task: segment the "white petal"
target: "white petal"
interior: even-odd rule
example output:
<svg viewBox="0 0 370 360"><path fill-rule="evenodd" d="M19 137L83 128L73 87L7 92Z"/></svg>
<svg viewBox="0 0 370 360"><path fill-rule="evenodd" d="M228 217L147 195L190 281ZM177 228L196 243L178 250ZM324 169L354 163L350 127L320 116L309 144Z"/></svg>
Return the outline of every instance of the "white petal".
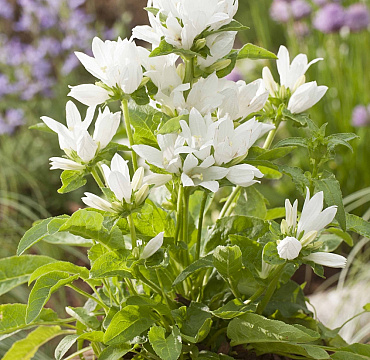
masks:
<svg viewBox="0 0 370 360"><path fill-rule="evenodd" d="M305 260L311 261L324 266L336 268L345 268L346 266L347 259L344 257L340 255L330 253L320 252L315 252L317 253L313 253L306 257L304 257L304 261Z"/></svg>
<svg viewBox="0 0 370 360"><path fill-rule="evenodd" d="M155 237L150 240L145 247L141 255L141 259L146 259L150 257L160 249L163 244L164 232L161 232Z"/></svg>
<svg viewBox="0 0 370 360"><path fill-rule="evenodd" d="M132 190L130 180L125 177L121 172L113 171L110 172L108 179L108 183L109 187L114 193L119 201L123 201L123 198L126 202L127 203L131 203L131 198Z"/></svg>
<svg viewBox="0 0 370 360"><path fill-rule="evenodd" d="M144 176L143 182L144 184L153 185L156 187L159 187L166 184L168 182L172 180L172 176L168 174L152 174L145 177Z"/></svg>
<svg viewBox="0 0 370 360"><path fill-rule="evenodd" d="M132 189L133 191L137 191L141 187L143 183L144 173L144 169L143 167L139 167L134 174L132 180Z"/></svg>
<svg viewBox="0 0 370 360"><path fill-rule="evenodd" d="M104 73L99 66L96 60L92 57L80 52L75 52L75 54L79 60L88 72L89 72L95 77L101 80L105 79L104 78Z"/></svg>
<svg viewBox="0 0 370 360"><path fill-rule="evenodd" d="M86 131L78 140L77 143L77 154L84 162L88 162L94 158L98 147L97 145L91 137Z"/></svg>
<svg viewBox="0 0 370 360"><path fill-rule="evenodd" d="M188 154L184 162L183 169L184 173L188 173L197 166L199 162L198 161L194 155L190 154Z"/></svg>
<svg viewBox="0 0 370 360"><path fill-rule="evenodd" d="M280 77L280 84L283 85L287 86L287 80L289 72L290 64L290 60L289 53L288 49L284 46L280 46L277 56L278 58L277 63L277 67Z"/></svg>
<svg viewBox="0 0 370 360"><path fill-rule="evenodd" d="M69 129L72 129L82 124L81 116L78 110L76 105L71 101L68 101L66 105L66 115L67 125Z"/></svg>
<svg viewBox="0 0 370 360"><path fill-rule="evenodd" d="M82 170L86 167L85 166L81 164L79 164L69 159L58 157L53 157L48 160L50 160L51 170L59 169L66 170Z"/></svg>
<svg viewBox="0 0 370 360"><path fill-rule="evenodd" d="M218 191L219 187L219 183L216 181L204 181L199 184L199 185L209 190L214 193Z"/></svg>
<svg viewBox="0 0 370 360"><path fill-rule="evenodd" d="M100 210L111 212L112 210L111 204L107 201L94 194L87 192L86 191L85 196L87 196L81 199L87 206Z"/></svg>
<svg viewBox="0 0 370 360"><path fill-rule="evenodd" d="M144 145L135 145L131 147L133 148L133 150L141 157L149 163L163 169L164 167L163 160L163 156L162 152L155 148L150 146Z"/></svg>
<svg viewBox="0 0 370 360"><path fill-rule="evenodd" d="M188 187L195 186L194 182L193 181L186 173L182 173L181 176L181 181L184 187Z"/></svg>
<svg viewBox="0 0 370 360"><path fill-rule="evenodd" d="M115 154L112 159L111 164L111 170L113 171L120 172L126 179L130 180L130 175L128 165L128 161L124 160L119 154Z"/></svg>
<svg viewBox="0 0 370 360"><path fill-rule="evenodd" d="M277 248L279 256L283 259L290 260L297 258L302 248L302 245L300 241L293 237L287 237L284 239L278 244Z"/></svg>
<svg viewBox="0 0 370 360"><path fill-rule="evenodd" d="M105 102L110 98L108 91L99 86L91 84L84 84L72 87L71 86L71 90L68 95L74 98L79 101L85 105L90 106L96 106Z"/></svg>
<svg viewBox="0 0 370 360"><path fill-rule="evenodd" d="M120 123L121 112L118 112L114 114L109 113L106 117L102 114L98 116L98 118L95 124L95 129L94 133L93 138L96 142L100 144L100 149L105 148L110 142L116 133Z"/></svg>
<svg viewBox="0 0 370 360"><path fill-rule="evenodd" d="M229 181L236 185L242 186L243 187L247 187L251 185L256 182L254 179L256 177L260 178L264 176L263 175L258 169L251 165L245 164L239 164L241 165L236 165L229 168L229 171L226 177Z"/></svg>

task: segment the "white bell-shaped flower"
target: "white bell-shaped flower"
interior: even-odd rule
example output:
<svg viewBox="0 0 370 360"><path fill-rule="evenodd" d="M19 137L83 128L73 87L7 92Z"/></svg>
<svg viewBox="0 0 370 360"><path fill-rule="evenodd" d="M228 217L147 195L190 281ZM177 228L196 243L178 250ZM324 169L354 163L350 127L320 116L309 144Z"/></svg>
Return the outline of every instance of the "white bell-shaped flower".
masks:
<svg viewBox="0 0 370 360"><path fill-rule="evenodd" d="M277 247L278 253L281 258L287 260L292 260L298 257L300 252L302 248L302 245L300 241L293 237L287 237L280 241L280 242Z"/></svg>
<svg viewBox="0 0 370 360"><path fill-rule="evenodd" d="M140 258L143 259L147 259L152 256L160 249L163 244L164 234L164 232L162 232L157 235L157 236L153 238L147 243L142 252Z"/></svg>

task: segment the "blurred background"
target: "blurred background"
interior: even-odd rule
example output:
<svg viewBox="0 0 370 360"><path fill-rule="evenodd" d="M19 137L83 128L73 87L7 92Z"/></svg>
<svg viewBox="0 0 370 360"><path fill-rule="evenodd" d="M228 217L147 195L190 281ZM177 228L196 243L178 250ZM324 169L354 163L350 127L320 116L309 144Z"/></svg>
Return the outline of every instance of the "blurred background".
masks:
<svg viewBox="0 0 370 360"><path fill-rule="evenodd" d="M146 0L0 0L0 229L1 257L14 255L19 239L35 220L74 211L82 205L80 200L83 190L61 196L55 191L60 187L59 172L49 170L48 157L61 155L56 138L49 134L27 129L40 121L40 116L46 115L64 123L68 85L92 82L91 78L79 63L73 51L80 51L90 54L92 37L99 36L104 40L129 37L133 26L147 23ZM370 5L368 1L342 0L239 0L240 6L236 19L251 29L239 34L236 48L249 41L276 53L281 44L286 44L292 57L302 52L308 55L309 60L319 57L326 59L311 67L307 74L308 80L330 87L328 93L309 113L317 124L328 123L328 133L353 132L361 137L353 142L354 154L344 147L337 153L336 160L329 164L341 184L347 210L370 220L370 147L368 142L370 134ZM344 273L336 273L324 283L317 284L322 291L330 287L340 279L340 286L348 282L350 286L369 285L369 267L370 249L367 239L357 238L354 250L344 247L341 251L349 254L352 250L349 270ZM231 75L234 80L244 79L247 83L261 77L262 66L269 65L277 79L276 64L262 61L242 61ZM281 206L286 197L296 198L294 185L286 178L282 181L265 184L263 191L271 201L271 206ZM82 263L86 261L84 251L41 243L33 251L62 259L67 255ZM28 295L22 287L5 297L0 297L0 301L25 302ZM286 161L309 170L305 154L299 150ZM280 130L280 137L303 135L302 131L287 125ZM55 301L64 308L66 294L62 293ZM352 340L356 333L356 327L348 332L347 339ZM275 195L271 198L272 187ZM317 288L311 287L310 293Z"/></svg>

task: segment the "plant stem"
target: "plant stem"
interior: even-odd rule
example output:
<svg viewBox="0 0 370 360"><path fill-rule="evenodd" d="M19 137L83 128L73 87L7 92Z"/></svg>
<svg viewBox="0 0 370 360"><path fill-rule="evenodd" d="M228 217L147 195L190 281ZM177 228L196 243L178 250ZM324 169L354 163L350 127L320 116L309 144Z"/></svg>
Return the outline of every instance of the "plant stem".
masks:
<svg viewBox="0 0 370 360"><path fill-rule="evenodd" d="M186 100L190 92L191 88L193 84L194 76L194 58L190 58L192 59L186 59L184 60L185 64L185 75L184 82L185 84L188 83L190 84L190 89L184 92L184 94L185 100Z"/></svg>
<svg viewBox="0 0 370 360"><path fill-rule="evenodd" d="M94 301L100 305L105 311L109 311L109 307L107 306L102 302L98 299L94 297L88 293L71 284L68 284L70 285L66 285L76 291L78 293L84 296L85 297L90 299Z"/></svg>
<svg viewBox="0 0 370 360"><path fill-rule="evenodd" d="M162 296L168 307L171 308L166 295L161 277L159 273L159 270L157 269L155 269L157 277L159 283L161 288Z"/></svg>
<svg viewBox="0 0 370 360"><path fill-rule="evenodd" d="M284 270L285 266L285 264L283 264L278 267L273 274L272 280L271 281L267 288L266 292L262 300L259 304L257 308L256 313L261 315L269 302L275 291L279 281L281 275Z"/></svg>
<svg viewBox="0 0 370 360"><path fill-rule="evenodd" d="M224 205L220 213L219 218L220 219L225 216L226 213L229 207L232 205L238 194L242 188L241 186L237 186L233 191Z"/></svg>
<svg viewBox="0 0 370 360"><path fill-rule="evenodd" d="M177 218L175 234L175 244L178 244L179 242L179 238L180 230L182 227L182 206L183 192L184 190L182 186L180 185L177 202Z"/></svg>
<svg viewBox="0 0 370 360"><path fill-rule="evenodd" d="M198 225L197 238L197 244L196 249L195 260L198 260L200 257L201 244L202 230L204 215L205 208L208 196L207 192L205 192L204 191L200 209Z"/></svg>
<svg viewBox="0 0 370 360"><path fill-rule="evenodd" d="M184 242L187 244L189 244L189 238L188 234L189 234L188 228L189 216L189 193L184 188L183 197L184 197L183 204L183 232Z"/></svg>
<svg viewBox="0 0 370 360"><path fill-rule="evenodd" d="M84 353L90 350L92 350L92 347L90 346L85 348L84 348L76 352L64 359L65 360L71 360L75 358L76 356Z"/></svg>
<svg viewBox="0 0 370 360"><path fill-rule="evenodd" d="M131 279L127 278L125 278L125 282L127 285L129 289L133 296L134 295L138 295L136 290L132 283Z"/></svg>
<svg viewBox="0 0 370 360"><path fill-rule="evenodd" d="M98 173L95 168L92 168L91 170L91 174L96 182L100 188L104 188L105 186Z"/></svg>
<svg viewBox="0 0 370 360"><path fill-rule="evenodd" d="M248 300L250 301L248 302L252 302L256 300L262 295L265 290L265 288L264 287L260 287Z"/></svg>
<svg viewBox="0 0 370 360"><path fill-rule="evenodd" d="M131 240L132 248L133 249L135 248L137 244L136 243L136 232L134 223L132 218L132 214L129 214L127 218L130 229Z"/></svg>
<svg viewBox="0 0 370 360"><path fill-rule="evenodd" d="M121 103L122 110L123 112L126 130L127 135L129 140L130 146L131 148L134 144L134 141L132 132L131 127L129 111L128 106L128 101L124 98ZM133 149L132 152L132 159L134 172L138 169L138 165L137 156Z"/></svg>
<svg viewBox="0 0 370 360"><path fill-rule="evenodd" d="M264 144L263 149L267 150L270 149L270 148L275 137L279 126L280 126L281 121L277 120L275 125L275 129L271 130L268 135Z"/></svg>

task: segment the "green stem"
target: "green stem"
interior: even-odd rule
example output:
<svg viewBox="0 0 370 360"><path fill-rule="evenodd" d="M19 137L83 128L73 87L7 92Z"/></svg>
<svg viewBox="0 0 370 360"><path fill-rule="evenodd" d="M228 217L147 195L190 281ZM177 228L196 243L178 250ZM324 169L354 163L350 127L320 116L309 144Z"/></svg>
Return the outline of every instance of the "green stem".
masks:
<svg viewBox="0 0 370 360"><path fill-rule="evenodd" d="M85 348L84 348L76 352L64 359L65 360L70 360L74 359L77 355L80 355L90 350L92 350L92 347L90 346Z"/></svg>
<svg viewBox="0 0 370 360"><path fill-rule="evenodd" d="M108 312L109 311L109 307L107 306L102 302L98 299L94 297L88 293L71 284L68 284L70 285L66 285L76 291L78 293L82 295L87 298L88 298L92 300L99 304L104 310Z"/></svg>
<svg viewBox="0 0 370 360"><path fill-rule="evenodd" d="M108 293L109 293L111 306L112 306L112 299L115 302L117 306L120 306L119 302L117 300L114 295L113 295L110 287L106 280L107 279L102 279L102 281L104 285L107 289Z"/></svg>
<svg viewBox="0 0 370 360"><path fill-rule="evenodd" d="M197 238L197 244L196 249L195 260L198 260L200 257L201 244L202 230L204 215L205 208L208 196L207 192L205 192L204 191L200 209L198 225Z"/></svg>
<svg viewBox="0 0 370 360"><path fill-rule="evenodd" d="M233 203L242 188L241 186L237 186L230 195L228 199L224 205L220 213L219 218L220 219L225 216L229 208Z"/></svg>
<svg viewBox="0 0 370 360"><path fill-rule="evenodd" d="M266 292L262 300L259 304L257 308L256 313L261 315L269 302L275 291L279 281L281 275L284 270L285 266L285 264L283 264L278 267L273 274L273 277L270 283L267 288Z"/></svg>
<svg viewBox="0 0 370 360"><path fill-rule="evenodd" d="M137 244L136 243L136 232L134 223L132 217L131 213L127 218L130 229L131 240L132 248L133 249L135 248Z"/></svg>
<svg viewBox="0 0 370 360"><path fill-rule="evenodd" d="M95 168L92 168L91 170L91 174L96 182L100 188L104 188L105 186L98 173Z"/></svg>
<svg viewBox="0 0 370 360"><path fill-rule="evenodd" d="M131 148L134 144L134 141L132 132L131 127L129 111L128 106L128 101L124 98L121 103L122 110L123 112L126 130L127 135L129 140L130 146ZM134 172L138 169L138 164L137 157L136 153L132 150L132 159Z"/></svg>
<svg viewBox="0 0 370 360"><path fill-rule="evenodd" d="M184 82L185 84L188 83L190 84L190 87L192 87L192 86L194 79L194 58L190 58L192 59L185 59L185 75ZM185 92L184 93L185 100L186 100L190 92L191 88L190 88L190 89Z"/></svg>
<svg viewBox="0 0 370 360"><path fill-rule="evenodd" d="M168 307L168 308L172 308L171 307L168 301L164 288L163 283L161 279L161 277L159 273L159 270L157 269L155 269L158 281L160 285L161 289L162 296Z"/></svg>
<svg viewBox="0 0 370 360"><path fill-rule="evenodd" d="M270 148L275 137L279 126L280 126L281 121L277 120L279 121L276 121L275 128L269 132L269 133L264 144L263 149L267 150L270 149Z"/></svg>
<svg viewBox="0 0 370 360"><path fill-rule="evenodd" d="M183 192L184 190L182 186L180 185L177 202L177 218L175 234L175 244L178 244L179 242L180 229L182 228L182 206Z"/></svg>
<svg viewBox="0 0 370 360"><path fill-rule="evenodd" d="M252 302L256 300L262 295L265 290L265 288L264 287L260 287L248 300L250 301L248 302Z"/></svg>
<svg viewBox="0 0 370 360"><path fill-rule="evenodd" d="M127 278L125 278L125 282L127 285L129 289L133 296L134 295L138 295L138 294L133 284L132 283L131 279Z"/></svg>
<svg viewBox="0 0 370 360"><path fill-rule="evenodd" d="M362 311L364 312L361 312L355 315L343 323L339 328L340 329L342 329L345 325L359 316L360 316L368 312L366 311Z"/></svg>
<svg viewBox="0 0 370 360"><path fill-rule="evenodd" d="M189 233L188 229L189 217L189 195L188 191L184 189L183 196L184 194L183 207L183 218L184 216L183 225L183 230L184 242L187 244L189 244Z"/></svg>

